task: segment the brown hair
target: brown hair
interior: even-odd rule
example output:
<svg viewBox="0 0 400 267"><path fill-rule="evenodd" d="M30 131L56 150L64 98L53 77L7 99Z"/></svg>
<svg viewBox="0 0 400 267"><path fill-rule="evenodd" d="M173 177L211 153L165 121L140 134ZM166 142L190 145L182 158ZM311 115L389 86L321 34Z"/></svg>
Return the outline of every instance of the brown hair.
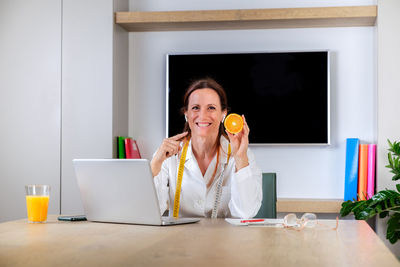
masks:
<svg viewBox="0 0 400 267"><path fill-rule="evenodd" d="M181 113L184 114L188 110L189 98L190 96L195 90L208 88L214 90L218 95L220 100L221 110L229 110L227 102L227 97L225 91L221 85L211 78L206 78L202 79L196 80L190 84L185 93L183 97L183 106L181 109ZM227 134L225 133L223 124L221 122L219 130L217 141L217 147L221 146L220 145L220 138L222 135L228 138ZM191 131L188 122L185 122L183 132L187 131L188 133L187 137L190 138L191 136Z"/></svg>

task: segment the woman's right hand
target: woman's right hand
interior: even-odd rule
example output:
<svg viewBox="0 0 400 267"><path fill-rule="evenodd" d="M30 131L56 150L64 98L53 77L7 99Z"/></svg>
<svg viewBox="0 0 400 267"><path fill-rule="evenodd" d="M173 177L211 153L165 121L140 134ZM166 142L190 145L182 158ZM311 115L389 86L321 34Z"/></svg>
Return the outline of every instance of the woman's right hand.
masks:
<svg viewBox="0 0 400 267"><path fill-rule="evenodd" d="M164 160L180 152L181 148L180 144L182 139L188 134L188 132L184 132L182 133L169 138L164 139L162 143L156 152L151 162L151 167L153 176L156 176L160 172L162 164Z"/></svg>

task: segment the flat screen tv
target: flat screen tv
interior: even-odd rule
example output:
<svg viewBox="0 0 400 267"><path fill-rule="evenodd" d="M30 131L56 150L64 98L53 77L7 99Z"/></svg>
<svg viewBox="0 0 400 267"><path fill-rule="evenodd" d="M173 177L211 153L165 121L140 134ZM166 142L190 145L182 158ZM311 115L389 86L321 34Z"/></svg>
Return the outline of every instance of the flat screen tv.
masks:
<svg viewBox="0 0 400 267"><path fill-rule="evenodd" d="M249 143L254 144L324 145L330 144L329 105L329 51L310 51L306 52L284 52L197 54L167 54L167 75L166 79L167 95L166 113L167 119L167 136L172 136L183 131L184 118L180 111L182 105L184 92L192 81L200 78L209 77L214 79L223 86L227 94L228 100L229 112L244 114L250 128Z"/></svg>

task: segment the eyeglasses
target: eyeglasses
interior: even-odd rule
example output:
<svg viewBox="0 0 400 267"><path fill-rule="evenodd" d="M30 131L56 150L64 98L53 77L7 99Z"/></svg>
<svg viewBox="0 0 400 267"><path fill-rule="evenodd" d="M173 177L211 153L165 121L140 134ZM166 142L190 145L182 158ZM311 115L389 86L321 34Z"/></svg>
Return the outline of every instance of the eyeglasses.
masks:
<svg viewBox="0 0 400 267"><path fill-rule="evenodd" d="M283 220L283 224L285 228L294 228L299 231L306 227L309 228L315 227L317 224L330 227L326 225L317 221L317 217L316 214L312 213L304 213L300 219L297 218L296 214L292 213L290 213L285 216ZM331 229L336 230L337 230L338 226L338 217L336 217L336 227Z"/></svg>
<svg viewBox="0 0 400 267"><path fill-rule="evenodd" d="M300 219L297 218L296 214L292 213L290 213L285 216L283 220L283 223L285 227L298 227L302 226L306 227L311 228L315 226L317 221L317 216L313 213L304 213Z"/></svg>

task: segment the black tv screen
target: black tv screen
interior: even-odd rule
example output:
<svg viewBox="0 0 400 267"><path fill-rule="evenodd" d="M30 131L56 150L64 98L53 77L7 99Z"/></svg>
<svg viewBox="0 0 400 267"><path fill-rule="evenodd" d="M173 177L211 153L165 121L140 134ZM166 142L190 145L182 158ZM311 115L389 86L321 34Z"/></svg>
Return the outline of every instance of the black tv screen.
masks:
<svg viewBox="0 0 400 267"><path fill-rule="evenodd" d="M329 144L329 51L314 51L312 52L276 52L254 53L202 54L171 54L167 56L167 135L172 136L183 131L184 118L180 111L183 101L183 94L191 82L200 78L209 77L214 79L223 86L227 94L228 100L229 112L244 114L250 128L249 142L253 144Z"/></svg>

